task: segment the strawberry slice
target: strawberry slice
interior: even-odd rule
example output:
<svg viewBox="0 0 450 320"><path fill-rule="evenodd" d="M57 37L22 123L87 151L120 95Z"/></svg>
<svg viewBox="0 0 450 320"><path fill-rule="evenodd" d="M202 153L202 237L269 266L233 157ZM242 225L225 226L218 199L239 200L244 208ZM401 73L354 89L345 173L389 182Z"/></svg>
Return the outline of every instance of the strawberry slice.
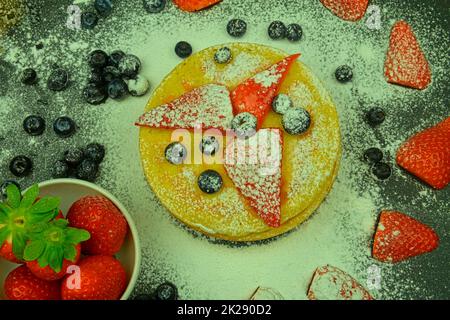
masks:
<svg viewBox="0 0 450 320"><path fill-rule="evenodd" d="M223 0L173 0L174 3L182 10L189 12L193 12L201 10L207 8L216 4L222 1Z"/></svg>
<svg viewBox="0 0 450 320"><path fill-rule="evenodd" d="M142 115L136 124L138 126L144 126L157 128L176 129L215 128L221 130L229 129L233 116L229 90L224 86L214 84L210 84L195 89L183 95L177 99L167 104L157 107Z"/></svg>
<svg viewBox="0 0 450 320"><path fill-rule="evenodd" d="M390 262L394 263L432 251L438 247L439 239L434 230L418 221L402 213L394 211L383 211L381 213L377 229L374 238L372 255L376 259L383 262Z"/></svg>
<svg viewBox="0 0 450 320"><path fill-rule="evenodd" d="M385 62L385 75L389 83L396 84L421 90L426 88L431 83L431 70L428 62L409 24L404 21L397 21L393 27L391 32L389 48Z"/></svg>
<svg viewBox="0 0 450 320"><path fill-rule="evenodd" d="M364 15L367 9L369 0L320 0L323 5L328 9L335 15L344 20L351 21L357 21L361 19Z"/></svg>
<svg viewBox="0 0 450 320"><path fill-rule="evenodd" d="M237 86L231 94L231 98L235 115L244 112L249 112L256 116L258 120L258 126L260 127L263 122L266 115L270 110L272 101L278 92L279 88L284 80L294 62L301 54L296 54L286 58L254 76L248 79L241 84Z"/></svg>
<svg viewBox="0 0 450 320"><path fill-rule="evenodd" d="M402 145L398 151L396 160L399 166L400 166L436 189L444 189L450 182L450 117L449 117L437 125L421 132L415 135Z"/></svg>
<svg viewBox="0 0 450 320"><path fill-rule="evenodd" d="M367 290L362 286L352 277L345 272L333 266L327 265L316 269L309 287L307 295L310 300L373 300L373 298Z"/></svg>
<svg viewBox="0 0 450 320"><path fill-rule="evenodd" d="M282 135L280 129L261 129L254 135L246 140L235 137L227 146L226 151L225 168L227 173L235 185L241 193L249 202L250 206L256 210L257 214L268 226L276 228L280 226L281 218L281 203L280 199L281 191L281 180L282 140Z"/></svg>

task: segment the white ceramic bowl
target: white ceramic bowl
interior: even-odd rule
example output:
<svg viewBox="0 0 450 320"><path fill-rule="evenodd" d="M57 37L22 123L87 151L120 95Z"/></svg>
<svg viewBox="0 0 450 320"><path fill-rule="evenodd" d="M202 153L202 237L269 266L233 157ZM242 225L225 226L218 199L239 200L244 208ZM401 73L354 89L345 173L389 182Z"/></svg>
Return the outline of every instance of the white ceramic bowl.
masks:
<svg viewBox="0 0 450 320"><path fill-rule="evenodd" d="M135 223L124 206L110 193L97 185L84 181L73 179L56 179L40 183L40 195L49 195L61 198L61 209L65 215L72 204L81 197L91 195L100 195L104 196L113 202L119 209L125 217L129 226L129 231L120 252L116 256L118 260L123 264L128 276L128 285L120 300L127 300L134 289L139 273L141 261L141 252L140 243ZM6 277L10 271L19 265L10 263L0 258L0 299L6 299L3 290L3 284Z"/></svg>

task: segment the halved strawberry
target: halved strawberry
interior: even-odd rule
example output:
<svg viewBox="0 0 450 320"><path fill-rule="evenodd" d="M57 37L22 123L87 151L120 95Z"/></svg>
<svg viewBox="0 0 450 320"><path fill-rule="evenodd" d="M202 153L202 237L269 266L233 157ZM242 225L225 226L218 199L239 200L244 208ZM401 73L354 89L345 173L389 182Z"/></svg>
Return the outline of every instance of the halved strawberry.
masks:
<svg viewBox="0 0 450 320"><path fill-rule="evenodd" d="M369 0L320 0L324 6L341 19L349 21L357 21L361 19L364 15L367 9Z"/></svg>
<svg viewBox="0 0 450 320"><path fill-rule="evenodd" d="M377 229L374 238L372 254L375 259L384 262L390 262L394 263L432 251L438 247L439 239L434 230L418 221L402 213L395 211L383 211L381 213Z"/></svg>
<svg viewBox="0 0 450 320"><path fill-rule="evenodd" d="M405 169L428 184L437 189L444 189L450 182L450 116L436 126L429 128L415 135L402 145L398 151L396 160L399 166Z"/></svg>
<svg viewBox="0 0 450 320"><path fill-rule="evenodd" d="M251 113L257 117L258 121L258 128L262 125L266 115L270 111L272 102L295 60L300 56L300 54L296 54L290 56L275 64L263 71L248 79L234 89L231 94L231 98L235 115L245 112Z"/></svg>
<svg viewBox="0 0 450 320"><path fill-rule="evenodd" d="M310 300L373 300L373 298L368 291L353 278L345 272L333 266L328 265L316 269L309 287L307 295Z"/></svg>
<svg viewBox="0 0 450 320"><path fill-rule="evenodd" d="M389 48L385 62L385 75L389 83L396 84L417 89L425 89L431 82L431 70L428 62L409 24L404 21L399 21L394 24L391 32Z"/></svg>
<svg viewBox="0 0 450 320"><path fill-rule="evenodd" d="M247 139L235 138L226 146L226 159L224 165L228 175L245 198L248 199L250 206L255 209L257 214L268 226L276 228L280 226L281 220L281 171L282 149L283 142L282 137L282 132L278 129L261 129L253 136Z"/></svg>
<svg viewBox="0 0 450 320"><path fill-rule="evenodd" d="M214 84L210 84L195 89L183 95L177 99L167 104L157 107L142 115L136 124L138 126L144 126L158 128L181 129L208 128L215 128L221 130L225 130L229 128L233 117L231 100L230 99L230 94L227 88L223 86Z"/></svg>
<svg viewBox="0 0 450 320"><path fill-rule="evenodd" d="M198 11L209 7L214 5L222 1L223 0L173 0L173 1L180 9L185 11L192 12Z"/></svg>

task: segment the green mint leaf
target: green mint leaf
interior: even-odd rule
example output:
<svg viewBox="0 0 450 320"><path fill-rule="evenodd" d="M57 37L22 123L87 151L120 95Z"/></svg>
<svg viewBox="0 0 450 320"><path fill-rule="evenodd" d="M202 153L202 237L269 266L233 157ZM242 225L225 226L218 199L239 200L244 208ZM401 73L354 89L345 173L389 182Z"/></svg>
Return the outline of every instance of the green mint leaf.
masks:
<svg viewBox="0 0 450 320"><path fill-rule="evenodd" d="M17 259L22 260L23 256L24 248L25 250L26 241L25 234L22 232L15 232L13 233L12 246L13 254Z"/></svg>
<svg viewBox="0 0 450 320"><path fill-rule="evenodd" d="M52 211L53 211L59 207L60 203L60 199L55 197L46 197L41 199L34 204L31 209L31 213L33 214L46 213Z"/></svg>
<svg viewBox="0 0 450 320"><path fill-rule="evenodd" d="M26 191L23 196L20 205L21 208L25 208L29 207L34 203L37 198L39 194L39 188L37 184L35 184Z"/></svg>
<svg viewBox="0 0 450 320"><path fill-rule="evenodd" d="M12 184L8 185L6 190L7 198L7 202L11 208L17 208L20 206L21 200L21 194L19 189L15 184Z"/></svg>
<svg viewBox="0 0 450 320"><path fill-rule="evenodd" d="M86 241L90 239L90 233L84 229L68 228L67 232L66 233L66 242L71 244L76 245L79 243Z"/></svg>
<svg viewBox="0 0 450 320"><path fill-rule="evenodd" d="M6 240L10 234L10 231L8 227L6 226L0 228L0 248Z"/></svg>
<svg viewBox="0 0 450 320"><path fill-rule="evenodd" d="M75 247L76 246L68 245L64 247L64 257L65 259L75 263L75 260L77 255L77 251Z"/></svg>
<svg viewBox="0 0 450 320"><path fill-rule="evenodd" d="M37 259L44 253L46 246L45 242L41 240L36 240L38 241L32 241L27 244L24 251L23 257L25 261L33 261Z"/></svg>
<svg viewBox="0 0 450 320"><path fill-rule="evenodd" d="M49 252L48 258L50 267L57 273L61 271L64 257L64 250L59 246L53 246L55 247L50 247Z"/></svg>

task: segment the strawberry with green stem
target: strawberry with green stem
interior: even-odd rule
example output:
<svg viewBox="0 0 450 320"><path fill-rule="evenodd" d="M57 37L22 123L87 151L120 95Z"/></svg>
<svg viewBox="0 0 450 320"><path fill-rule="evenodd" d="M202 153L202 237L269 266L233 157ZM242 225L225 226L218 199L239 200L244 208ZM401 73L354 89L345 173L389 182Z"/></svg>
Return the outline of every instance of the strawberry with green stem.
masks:
<svg viewBox="0 0 450 320"><path fill-rule="evenodd" d="M34 275L43 280L52 281L62 279L66 274L69 267L77 263L80 257L81 249L81 242L88 240L91 236L86 230L69 227L69 221L65 219L58 219L50 222L37 224L31 227L29 231L29 240L25 248L23 257L26 262L27 266Z"/></svg>
<svg viewBox="0 0 450 320"><path fill-rule="evenodd" d="M0 256L12 262L19 263L23 260L23 255L28 239L28 229L35 224L46 223L57 217L60 200L54 197L44 197L38 200L39 190L37 184L30 187L22 196L18 187L12 184L7 187L6 192L7 196L6 200L0 204Z"/></svg>

